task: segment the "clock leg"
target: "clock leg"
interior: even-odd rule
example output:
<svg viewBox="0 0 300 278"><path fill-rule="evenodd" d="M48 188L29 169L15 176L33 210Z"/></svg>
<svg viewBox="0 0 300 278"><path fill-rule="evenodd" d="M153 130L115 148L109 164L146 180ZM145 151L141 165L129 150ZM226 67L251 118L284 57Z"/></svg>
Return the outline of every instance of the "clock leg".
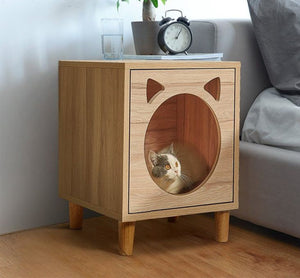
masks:
<svg viewBox="0 0 300 278"><path fill-rule="evenodd" d="M118 223L119 241L119 251L121 255L132 255L133 251L134 240L135 228L135 222L120 222Z"/></svg>
<svg viewBox="0 0 300 278"><path fill-rule="evenodd" d="M72 229L80 229L82 228L83 216L83 207L82 207L79 205L75 204L71 202L69 202L69 228Z"/></svg>
<svg viewBox="0 0 300 278"><path fill-rule="evenodd" d="M215 240L219 242L226 242L228 241L229 231L229 221L230 215L229 211L224 211L220 212L215 212Z"/></svg>

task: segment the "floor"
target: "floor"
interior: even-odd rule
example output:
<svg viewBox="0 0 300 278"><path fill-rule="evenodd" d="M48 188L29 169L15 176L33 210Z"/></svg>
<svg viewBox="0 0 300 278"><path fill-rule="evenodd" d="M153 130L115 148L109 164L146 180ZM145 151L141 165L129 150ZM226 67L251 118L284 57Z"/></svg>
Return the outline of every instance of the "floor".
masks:
<svg viewBox="0 0 300 278"><path fill-rule="evenodd" d="M118 255L117 232L117 222L105 217L92 218L84 221L83 230L75 231L69 230L67 224L58 225L5 235L0 237L0 278L6 278L49 278L75 278L116 277L120 278L151 277L157 278L164 277L201 277L209 278L236 277L240 278L255 277L287 278L300 277L300 240L253 225L235 218L231 219L230 241L226 243L218 243L213 240L214 222L211 215L196 215L180 217L178 223L170 223L165 219L143 221L136 223L136 231L134 255L130 257L125 257Z"/></svg>

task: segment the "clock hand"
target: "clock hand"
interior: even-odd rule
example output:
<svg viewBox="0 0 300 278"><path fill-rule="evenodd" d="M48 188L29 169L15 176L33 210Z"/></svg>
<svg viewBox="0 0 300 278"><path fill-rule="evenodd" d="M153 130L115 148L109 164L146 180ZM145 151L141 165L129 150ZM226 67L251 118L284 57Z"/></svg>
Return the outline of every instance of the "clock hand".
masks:
<svg viewBox="0 0 300 278"><path fill-rule="evenodd" d="M179 32L175 38L175 39L179 39L178 38L182 30L182 27Z"/></svg>

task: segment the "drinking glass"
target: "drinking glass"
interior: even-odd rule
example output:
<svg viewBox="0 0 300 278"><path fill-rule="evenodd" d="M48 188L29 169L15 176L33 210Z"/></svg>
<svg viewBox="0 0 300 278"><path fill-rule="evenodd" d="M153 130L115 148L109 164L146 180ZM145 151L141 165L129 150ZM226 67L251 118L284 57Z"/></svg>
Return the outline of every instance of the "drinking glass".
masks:
<svg viewBox="0 0 300 278"><path fill-rule="evenodd" d="M123 57L123 20L118 18L104 18L102 19L101 20L101 32L102 52L105 60L106 59L111 60L122 59Z"/></svg>

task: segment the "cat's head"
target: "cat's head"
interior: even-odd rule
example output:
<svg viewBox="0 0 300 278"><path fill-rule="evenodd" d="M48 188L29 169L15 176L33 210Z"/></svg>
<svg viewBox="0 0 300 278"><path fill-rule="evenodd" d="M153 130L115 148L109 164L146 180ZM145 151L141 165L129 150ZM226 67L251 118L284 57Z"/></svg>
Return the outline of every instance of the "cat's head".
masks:
<svg viewBox="0 0 300 278"><path fill-rule="evenodd" d="M152 165L152 175L157 178L165 178L169 180L173 180L181 176L181 165L179 161L176 157L174 153L173 147L173 143L167 151L163 152L159 154L155 152L150 150L149 155L149 159Z"/></svg>

